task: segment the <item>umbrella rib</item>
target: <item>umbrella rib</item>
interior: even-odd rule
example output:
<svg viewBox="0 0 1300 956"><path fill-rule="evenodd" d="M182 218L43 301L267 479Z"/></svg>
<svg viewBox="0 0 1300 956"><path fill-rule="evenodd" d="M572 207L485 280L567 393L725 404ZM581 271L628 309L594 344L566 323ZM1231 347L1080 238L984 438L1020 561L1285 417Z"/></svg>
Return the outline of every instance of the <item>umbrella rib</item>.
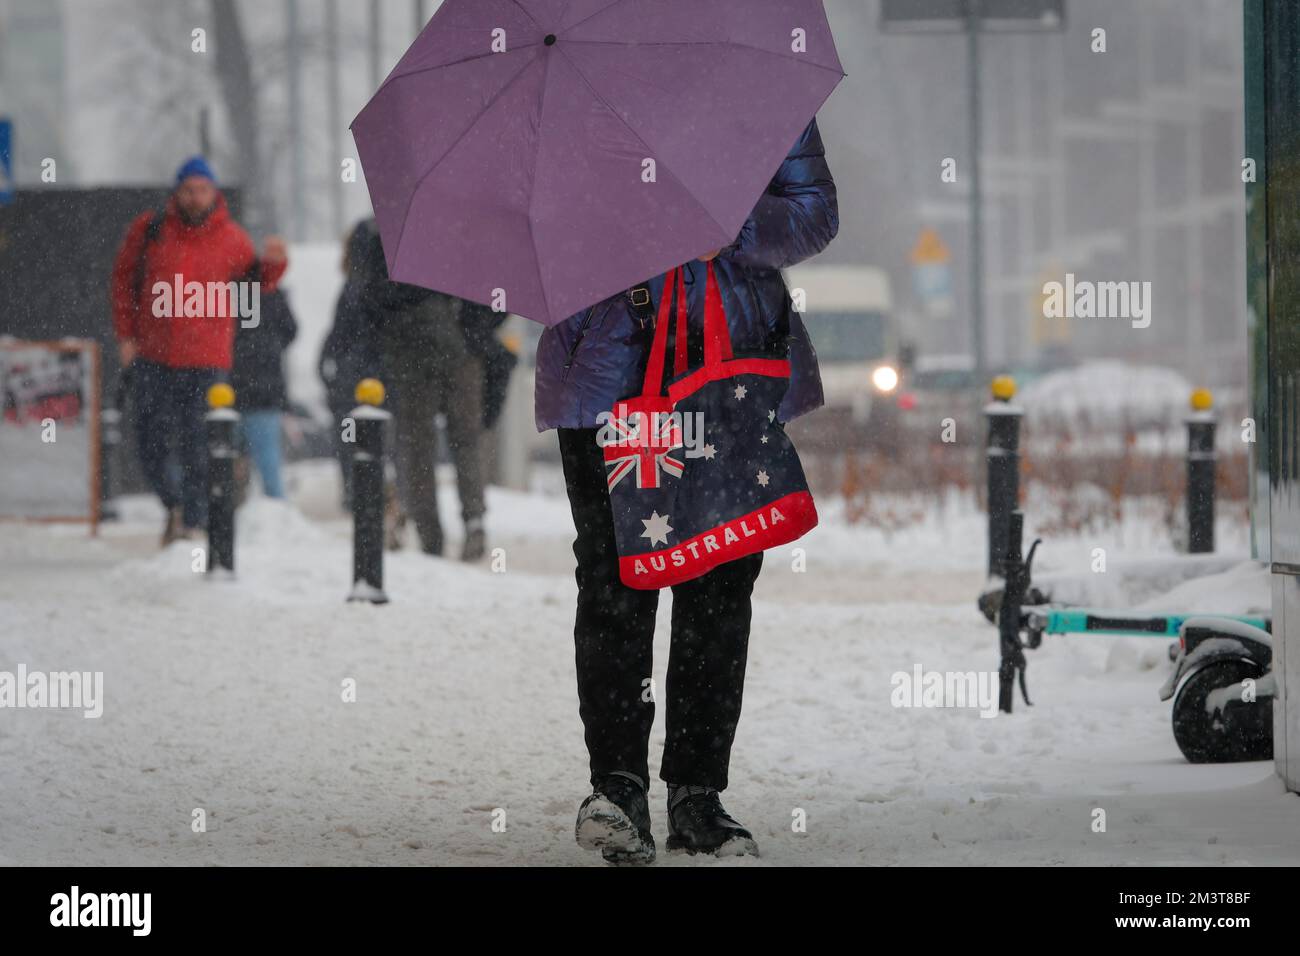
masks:
<svg viewBox="0 0 1300 956"><path fill-rule="evenodd" d="M533 252L538 281L538 287L547 313L547 317L551 319L551 306L548 293L540 266L540 254L534 232L532 202L536 188L536 179L540 162L540 155L544 125L545 108L551 60L548 56L541 86L541 100L539 104L537 141L532 172L532 181L529 192L529 204L525 217L528 226L529 238Z"/></svg>
<svg viewBox="0 0 1300 956"><path fill-rule="evenodd" d="M619 121L642 145L651 155L655 152L638 132L613 107L600 93L593 85L579 66L564 51L560 50L590 91L613 116L617 117ZM718 227L721 233L725 236L728 230L720 223L709 209L687 188L685 183L678 177L664 164L660 164L656 165L662 165L672 178L682 186L685 193Z"/></svg>
<svg viewBox="0 0 1300 956"><path fill-rule="evenodd" d="M590 14L581 20L573 24L562 27L566 33L606 12L624 0L612 0L612 2ZM567 41L570 42L579 42L577 41Z"/></svg>
<svg viewBox="0 0 1300 956"><path fill-rule="evenodd" d="M532 22L536 26L541 30L541 26L528 10L517 0L512 0L515 6L519 8Z"/></svg>
<svg viewBox="0 0 1300 956"><path fill-rule="evenodd" d="M785 59L803 63L843 75L843 71L822 64L799 59L793 56L777 52L752 45L730 40L698 41L643 41L592 40L570 39L565 42L572 44L639 46L727 46L752 50Z"/></svg>
<svg viewBox="0 0 1300 956"><path fill-rule="evenodd" d="M504 54L493 52L488 52L445 63L441 63L415 69L387 78L374 95L378 97L391 83L427 72L474 61L494 56L500 56ZM535 47L540 44L534 43L528 43L512 47L507 53Z"/></svg>
<svg viewBox="0 0 1300 956"><path fill-rule="evenodd" d="M501 88L479 114L429 167L416 181L411 190L394 254L395 258L400 248L414 198L424 182L437 167L459 144L469 133L476 124L515 83L531 64L537 60L535 56L523 65L505 86Z"/></svg>

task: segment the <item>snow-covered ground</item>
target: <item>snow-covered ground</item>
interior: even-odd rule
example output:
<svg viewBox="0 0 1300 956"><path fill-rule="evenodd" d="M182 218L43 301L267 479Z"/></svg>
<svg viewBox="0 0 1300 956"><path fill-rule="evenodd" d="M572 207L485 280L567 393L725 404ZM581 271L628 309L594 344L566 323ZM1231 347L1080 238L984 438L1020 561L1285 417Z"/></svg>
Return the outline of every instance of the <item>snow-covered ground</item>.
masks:
<svg viewBox="0 0 1300 956"><path fill-rule="evenodd" d="M572 522L556 474L541 474L532 493L490 492L489 545L504 549L504 572L406 552L387 556L388 607L345 604L350 578L349 522L336 510L333 466L312 461L294 468L292 506L255 498L240 511L236 581L211 581L193 571L190 541L157 550L161 513L147 498L124 501L123 518L92 541L76 526L7 526L0 535L0 669L103 671L103 717L53 710L0 710L0 862L19 864L604 864L573 843L574 812L589 787L572 664ZM658 865L907 864L1300 864L1300 800L1284 791L1269 762L1193 767L1178 754L1157 689L1167 673L1166 641L1134 638L1057 638L1029 656L1031 707L989 720L970 709L891 706L895 672L996 670L997 636L974 607L983 580L984 518L961 501L892 536L844 523L837 503L827 501L822 526L804 540L806 572L789 548L768 554L757 592L744 704L725 803L756 834L763 858L720 861L661 853ZM1041 568L1072 580L1076 595L1104 600L1121 593L1155 606L1160 595L1131 594L1110 581L1128 561L1151 563L1172 556L1159 529L1127 526L1121 534L1051 539ZM1223 572L1194 591L1200 610L1244 610L1268 598L1262 572L1230 560L1247 552L1242 528L1220 525ZM663 783L652 783L653 824L661 845L666 834ZM655 674L663 684L668 615L660 613ZM441 500L448 529L456 529L454 488L446 481ZM1092 548L1110 552L1107 574L1090 575ZM663 741L661 707L651 750L654 773ZM207 832L190 829L195 808L206 811ZM1106 833L1093 832L1094 808L1106 810ZM356 701L341 699L348 679L356 681ZM806 833L791 832L799 810L806 814Z"/></svg>

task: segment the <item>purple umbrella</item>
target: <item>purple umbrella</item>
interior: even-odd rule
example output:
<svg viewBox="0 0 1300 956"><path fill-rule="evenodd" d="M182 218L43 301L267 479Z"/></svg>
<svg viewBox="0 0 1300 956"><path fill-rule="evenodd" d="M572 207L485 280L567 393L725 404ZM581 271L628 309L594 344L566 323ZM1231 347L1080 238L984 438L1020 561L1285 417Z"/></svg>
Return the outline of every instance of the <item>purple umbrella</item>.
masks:
<svg viewBox="0 0 1300 956"><path fill-rule="evenodd" d="M767 184L809 121L844 76L821 0L446 0L352 125L392 278L522 315L548 325L702 254L733 242Z"/></svg>

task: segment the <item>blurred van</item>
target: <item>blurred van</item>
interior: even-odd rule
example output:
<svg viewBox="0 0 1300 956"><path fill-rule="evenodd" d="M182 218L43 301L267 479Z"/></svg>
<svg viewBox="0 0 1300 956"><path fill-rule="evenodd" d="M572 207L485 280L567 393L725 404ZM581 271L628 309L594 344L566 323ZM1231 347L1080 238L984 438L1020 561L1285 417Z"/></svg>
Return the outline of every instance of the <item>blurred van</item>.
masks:
<svg viewBox="0 0 1300 956"><path fill-rule="evenodd" d="M869 266L807 265L785 270L785 277L817 353L829 416L846 420L852 430L872 442L884 442L896 439L898 411L896 399L910 350L901 337L896 320L889 276L884 269Z"/></svg>

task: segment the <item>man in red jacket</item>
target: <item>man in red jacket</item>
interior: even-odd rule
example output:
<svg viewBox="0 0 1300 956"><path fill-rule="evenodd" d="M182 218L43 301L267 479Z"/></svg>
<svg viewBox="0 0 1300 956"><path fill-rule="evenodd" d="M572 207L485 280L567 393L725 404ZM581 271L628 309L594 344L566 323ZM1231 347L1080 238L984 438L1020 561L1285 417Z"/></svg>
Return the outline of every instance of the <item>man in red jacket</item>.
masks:
<svg viewBox="0 0 1300 956"><path fill-rule="evenodd" d="M144 212L130 225L115 262L111 286L112 315L122 366L132 368L137 425L137 443L144 474L168 512L162 543L191 536L206 525L206 459L204 419L208 386L229 377L236 323L257 324L261 291L272 291L287 267L286 245L280 237L268 237L260 260L248 234L232 219L208 162L197 156L186 161L177 172L176 187L162 212Z"/></svg>

